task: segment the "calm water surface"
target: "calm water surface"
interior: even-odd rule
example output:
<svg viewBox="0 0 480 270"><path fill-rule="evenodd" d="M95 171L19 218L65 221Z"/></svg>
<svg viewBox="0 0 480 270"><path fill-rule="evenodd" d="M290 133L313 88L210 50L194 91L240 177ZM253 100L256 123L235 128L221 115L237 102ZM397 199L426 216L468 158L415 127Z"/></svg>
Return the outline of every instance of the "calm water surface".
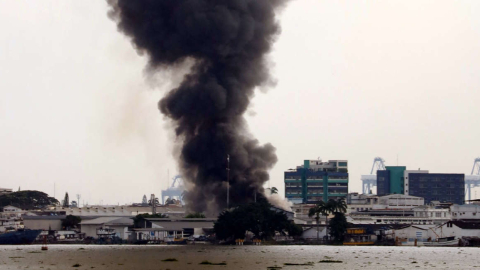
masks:
<svg viewBox="0 0 480 270"><path fill-rule="evenodd" d="M0 246L0 269L140 269L249 269L268 269L276 266L283 270L294 269L463 269L480 269L480 249L476 248L390 247L298 246L204 246L102 246L80 245L50 245L48 251L40 251L40 246L33 246ZM208 261L212 263L226 263L226 265L201 265L201 261ZM321 260L331 260L342 261L339 263L326 263ZM175 263L161 261L170 258L176 259ZM304 265L286 265L288 264L306 264Z"/></svg>

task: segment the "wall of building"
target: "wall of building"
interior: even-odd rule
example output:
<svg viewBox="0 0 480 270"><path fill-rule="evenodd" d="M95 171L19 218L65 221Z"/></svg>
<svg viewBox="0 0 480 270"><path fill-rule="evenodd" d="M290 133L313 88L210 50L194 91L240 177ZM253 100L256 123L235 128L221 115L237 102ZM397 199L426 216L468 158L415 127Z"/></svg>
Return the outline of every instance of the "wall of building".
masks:
<svg viewBox="0 0 480 270"><path fill-rule="evenodd" d="M378 170L377 173L377 195L380 196L384 196L390 194L390 171L386 170Z"/></svg>
<svg viewBox="0 0 480 270"><path fill-rule="evenodd" d="M124 240L127 240L128 238L128 226L122 225L117 226L113 225L109 225L108 228L113 229L115 229L116 235L118 237Z"/></svg>
<svg viewBox="0 0 480 270"><path fill-rule="evenodd" d="M284 173L285 187L285 195L288 200L295 203L317 203L320 201L327 201L330 199L338 199L345 198L348 193L348 162L345 160L330 160L327 162L323 162L320 160L304 160L304 164L301 166L297 166L296 171L288 171Z"/></svg>
<svg viewBox="0 0 480 270"><path fill-rule="evenodd" d="M62 230L62 225L61 227L62 221L59 219L24 219L24 224L25 228L35 230L50 230L48 229L55 230Z"/></svg>
<svg viewBox="0 0 480 270"><path fill-rule="evenodd" d="M82 224L84 225L80 225L80 229L82 233L85 233L85 236L88 237L92 237L97 238L97 228L99 228L103 225L97 224Z"/></svg>
<svg viewBox="0 0 480 270"><path fill-rule="evenodd" d="M408 186L409 180L409 174L412 173L429 173L429 171L427 170L405 170L404 173L404 193L405 195L409 195L409 190Z"/></svg>
<svg viewBox="0 0 480 270"><path fill-rule="evenodd" d="M379 197L379 204L384 205L385 205L389 208L399 208L397 209L406 208L412 208L425 205L424 204L424 198L420 197L412 196L401 194L394 194L390 195Z"/></svg>
<svg viewBox="0 0 480 270"><path fill-rule="evenodd" d="M317 229L316 227L312 227L312 228L306 230L302 233L301 238L306 239L310 239L312 240L317 239ZM318 237L319 239L323 239L326 235L326 231L325 227L319 227L318 230Z"/></svg>
<svg viewBox="0 0 480 270"><path fill-rule="evenodd" d="M390 173L390 194L404 194L404 179L403 179L406 168L405 166L386 166L386 168Z"/></svg>
<svg viewBox="0 0 480 270"><path fill-rule="evenodd" d="M472 204L468 205L453 205L450 207L450 211L453 219L480 219L480 205L475 205Z"/></svg>
<svg viewBox="0 0 480 270"><path fill-rule="evenodd" d="M409 173L409 194L415 196L422 197L425 199L425 203L429 203L433 201L448 202L456 204L464 204L465 196L465 187L464 174L436 174L414 173Z"/></svg>

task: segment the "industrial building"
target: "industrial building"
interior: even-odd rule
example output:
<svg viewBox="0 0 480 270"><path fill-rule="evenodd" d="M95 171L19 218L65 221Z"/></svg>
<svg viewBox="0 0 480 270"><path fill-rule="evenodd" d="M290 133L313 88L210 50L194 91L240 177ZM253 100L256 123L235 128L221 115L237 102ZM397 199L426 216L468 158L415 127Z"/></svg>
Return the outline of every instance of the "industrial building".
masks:
<svg viewBox="0 0 480 270"><path fill-rule="evenodd" d="M425 199L425 203L429 203L433 201L445 202L457 204L461 205L464 204L465 198L465 174L442 174L420 173L410 173L408 177L408 194L415 196L423 197Z"/></svg>
<svg viewBox="0 0 480 270"><path fill-rule="evenodd" d="M404 173L407 167L403 166L386 166L386 170L381 170L377 171L377 195L382 196L392 194L404 194Z"/></svg>
<svg viewBox="0 0 480 270"><path fill-rule="evenodd" d="M430 173L426 170L406 170L406 166L386 166L386 170L377 170L377 195L382 196L390 194L402 194L422 197L425 199L425 203L429 203L435 201L458 204L464 204L465 193L464 189L465 185L465 174L444 174Z"/></svg>
<svg viewBox="0 0 480 270"><path fill-rule="evenodd" d="M348 193L348 160L330 160L327 162L322 162L322 160L304 160L304 164L288 171L284 172L285 190L285 197L290 201L294 203L317 203L320 201L327 201L330 199L344 199Z"/></svg>

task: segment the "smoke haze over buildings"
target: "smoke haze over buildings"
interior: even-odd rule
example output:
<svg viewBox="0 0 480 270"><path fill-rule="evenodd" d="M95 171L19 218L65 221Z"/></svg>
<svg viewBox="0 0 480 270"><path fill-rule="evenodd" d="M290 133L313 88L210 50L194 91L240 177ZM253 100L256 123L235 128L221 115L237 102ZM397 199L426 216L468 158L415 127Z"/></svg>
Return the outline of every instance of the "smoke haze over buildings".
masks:
<svg viewBox="0 0 480 270"><path fill-rule="evenodd" d="M185 76L179 87L171 90L159 103L159 110L174 122L177 139L182 146L178 154L181 173L189 188L185 198L191 210L214 212L223 208L226 204L227 180L227 156L230 155L230 201L234 204L247 202L253 199L253 193L263 194L263 184L270 179L268 172L277 161L274 147L270 144L261 145L249 132L243 115L247 109L256 87L261 87L271 82L266 56L279 32L275 11L284 4L284 0L232 0L228 1L212 0L189 0L151 1L109 0L111 18L117 22L119 31L129 36L138 52L147 54L149 59L149 70L153 72L182 64L187 60L193 60L191 72Z"/></svg>

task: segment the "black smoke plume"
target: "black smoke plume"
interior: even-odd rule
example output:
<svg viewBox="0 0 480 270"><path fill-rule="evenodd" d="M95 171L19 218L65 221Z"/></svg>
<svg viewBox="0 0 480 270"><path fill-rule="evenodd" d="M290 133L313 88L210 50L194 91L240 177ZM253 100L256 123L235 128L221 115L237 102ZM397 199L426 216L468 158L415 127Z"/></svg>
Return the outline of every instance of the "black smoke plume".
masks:
<svg viewBox="0 0 480 270"><path fill-rule="evenodd" d="M150 69L155 70L171 67L192 59L194 63L190 73L186 75L178 88L170 90L159 103L160 111L174 121L176 136L182 143L179 163L183 178L191 184L185 199L190 210L214 213L226 207L227 179L227 155L230 155L230 205L253 201L255 191L259 197L263 192L263 185L269 178L268 170L272 168L277 160L274 147L270 144L262 145L250 135L243 115L247 109L256 87L269 83L269 71L266 56L279 32L279 27L274 13L284 4L286 0L106 0L111 8L108 15L117 22L119 31L130 37L134 46L139 53L148 55Z"/></svg>

